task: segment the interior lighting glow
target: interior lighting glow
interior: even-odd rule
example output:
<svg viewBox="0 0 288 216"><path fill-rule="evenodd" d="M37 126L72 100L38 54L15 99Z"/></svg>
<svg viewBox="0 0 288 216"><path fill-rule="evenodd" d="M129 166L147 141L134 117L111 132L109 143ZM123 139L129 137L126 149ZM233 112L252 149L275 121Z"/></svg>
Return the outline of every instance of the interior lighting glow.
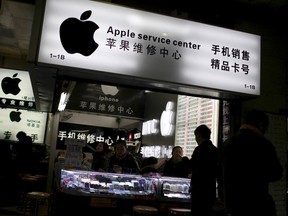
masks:
<svg viewBox="0 0 288 216"><path fill-rule="evenodd" d="M65 108L70 96L70 94L66 92L62 92L61 95L58 107L58 111L60 111L60 112L65 110Z"/></svg>

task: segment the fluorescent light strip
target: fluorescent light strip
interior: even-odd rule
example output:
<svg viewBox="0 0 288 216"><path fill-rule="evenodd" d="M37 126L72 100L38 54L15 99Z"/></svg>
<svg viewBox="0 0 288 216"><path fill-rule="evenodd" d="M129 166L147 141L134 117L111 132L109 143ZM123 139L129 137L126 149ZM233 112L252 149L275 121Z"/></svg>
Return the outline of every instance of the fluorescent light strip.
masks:
<svg viewBox="0 0 288 216"><path fill-rule="evenodd" d="M66 92L62 92L61 95L58 107L58 111L60 111L60 112L65 110L66 105L70 96L70 94Z"/></svg>

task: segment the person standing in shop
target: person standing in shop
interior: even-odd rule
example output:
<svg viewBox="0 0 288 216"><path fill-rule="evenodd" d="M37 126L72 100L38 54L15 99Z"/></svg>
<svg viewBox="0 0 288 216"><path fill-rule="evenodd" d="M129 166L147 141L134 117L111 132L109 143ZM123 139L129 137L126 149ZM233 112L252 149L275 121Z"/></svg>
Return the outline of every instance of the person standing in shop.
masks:
<svg viewBox="0 0 288 216"><path fill-rule="evenodd" d="M13 150L15 165L16 168L18 173L29 173L34 172L34 168L35 164L33 164L33 152L32 154L33 145L31 137L27 135L24 131L19 131L16 136L18 140L18 142L14 144L13 149Z"/></svg>
<svg viewBox="0 0 288 216"><path fill-rule="evenodd" d="M8 206L12 204L18 203L20 198L19 192L21 189L20 184L21 186L21 180L17 173L15 172L16 168L14 164L12 156L12 152L10 148L10 143L9 143L4 140L0 140L0 171L1 169L0 176L0 205Z"/></svg>
<svg viewBox="0 0 288 216"><path fill-rule="evenodd" d="M217 172L217 168L219 152L218 148L214 145L210 139L211 131L206 125L202 124L203 125L198 126L194 131L195 138L198 145L194 150L190 160L191 172L192 170L190 186L191 198L191 214L194 216L209 216L213 215L213 205L216 200L216 190Z"/></svg>
<svg viewBox="0 0 288 216"><path fill-rule="evenodd" d="M139 174L140 170L140 168L138 162L134 156L129 152L127 146L126 141L122 140L118 140L114 145L115 154L110 157L109 167L109 171L111 172L118 173L135 174Z"/></svg>
<svg viewBox="0 0 288 216"><path fill-rule="evenodd" d="M274 146L264 135L269 125L269 119L266 113L258 110L251 110L244 119L244 124L242 124L236 135L226 140L222 146L219 159L221 183L221 196L229 213L234 216L251 215L255 215L276 216L276 209L274 201L269 192L269 186L270 182L274 182L280 180L282 177L283 168L280 163Z"/></svg>
<svg viewBox="0 0 288 216"><path fill-rule="evenodd" d="M166 161L163 167L163 171L162 175L165 176L177 177L182 178L189 178L189 176L191 172L189 168L189 160L187 157L183 157L183 150L181 146L174 146L172 150L172 157Z"/></svg>
<svg viewBox="0 0 288 216"><path fill-rule="evenodd" d="M100 172L107 172L109 167L109 158L108 154L109 152L109 148L107 144L108 143L102 142L98 142L96 146L96 150L93 154L92 169L92 170Z"/></svg>

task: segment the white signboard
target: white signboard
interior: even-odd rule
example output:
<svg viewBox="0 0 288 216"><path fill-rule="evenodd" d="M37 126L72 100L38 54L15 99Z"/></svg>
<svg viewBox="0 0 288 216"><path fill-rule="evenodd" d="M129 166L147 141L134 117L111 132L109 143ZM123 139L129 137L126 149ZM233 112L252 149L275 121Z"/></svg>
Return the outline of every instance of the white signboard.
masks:
<svg viewBox="0 0 288 216"><path fill-rule="evenodd" d="M80 1L72 0L47 0L45 10L42 33L39 51L38 62L99 71L167 82L178 84L256 95L260 95L260 51L261 37L256 35L199 23L118 6L111 4L85 0Z"/></svg>
<svg viewBox="0 0 288 216"><path fill-rule="evenodd" d="M47 113L43 112L38 112L25 110L13 109L6 109L2 108L4 109L0 109L0 139L8 140L13 141L18 141L16 134L20 131L24 131L28 135L32 137L33 143L38 143L43 144L44 142L46 126L47 117Z"/></svg>
<svg viewBox="0 0 288 216"><path fill-rule="evenodd" d="M18 108L35 108L35 100L31 82L30 76L28 71L15 70L0 68L0 80L1 84L0 91L0 106L6 106Z"/></svg>

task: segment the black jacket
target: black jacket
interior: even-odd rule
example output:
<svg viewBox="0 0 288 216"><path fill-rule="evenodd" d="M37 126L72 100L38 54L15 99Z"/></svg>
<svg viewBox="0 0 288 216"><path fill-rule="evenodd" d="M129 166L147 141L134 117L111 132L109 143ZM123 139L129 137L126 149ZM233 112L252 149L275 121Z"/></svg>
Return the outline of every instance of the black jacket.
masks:
<svg viewBox="0 0 288 216"><path fill-rule="evenodd" d="M163 176L167 176L183 178L188 178L188 176L190 172L189 164L189 160L187 157L183 157L181 162L175 163L174 163L171 158L166 161L163 168Z"/></svg>
<svg viewBox="0 0 288 216"><path fill-rule="evenodd" d="M109 165L109 156L108 158L107 153L103 152L97 152L93 154L93 160L91 168L96 171L108 171Z"/></svg>
<svg viewBox="0 0 288 216"><path fill-rule="evenodd" d="M118 165L118 166L122 167L122 173L127 173L127 174L131 173L135 174L139 174L140 170L139 164L138 163L135 157L130 153L128 153L124 158L120 160L118 159L117 158L115 154L110 157L109 170L109 172L113 172L113 167L114 165Z"/></svg>
<svg viewBox="0 0 288 216"><path fill-rule="evenodd" d="M209 140L207 140L195 148L192 155L190 160L192 173L191 178L190 188L191 192L192 210L193 214L198 215L199 211L206 215L210 215L214 203L216 199L216 188L217 174L217 170L219 151L217 147L213 145L213 143Z"/></svg>
<svg viewBox="0 0 288 216"><path fill-rule="evenodd" d="M244 128L239 130L236 136L227 140L224 144L220 154L221 182L224 201L228 210L234 215L247 215L247 211L251 215L276 215L275 205L273 200L269 193L269 183L281 179L282 175L283 169L277 157L276 150L272 143L255 130Z"/></svg>

